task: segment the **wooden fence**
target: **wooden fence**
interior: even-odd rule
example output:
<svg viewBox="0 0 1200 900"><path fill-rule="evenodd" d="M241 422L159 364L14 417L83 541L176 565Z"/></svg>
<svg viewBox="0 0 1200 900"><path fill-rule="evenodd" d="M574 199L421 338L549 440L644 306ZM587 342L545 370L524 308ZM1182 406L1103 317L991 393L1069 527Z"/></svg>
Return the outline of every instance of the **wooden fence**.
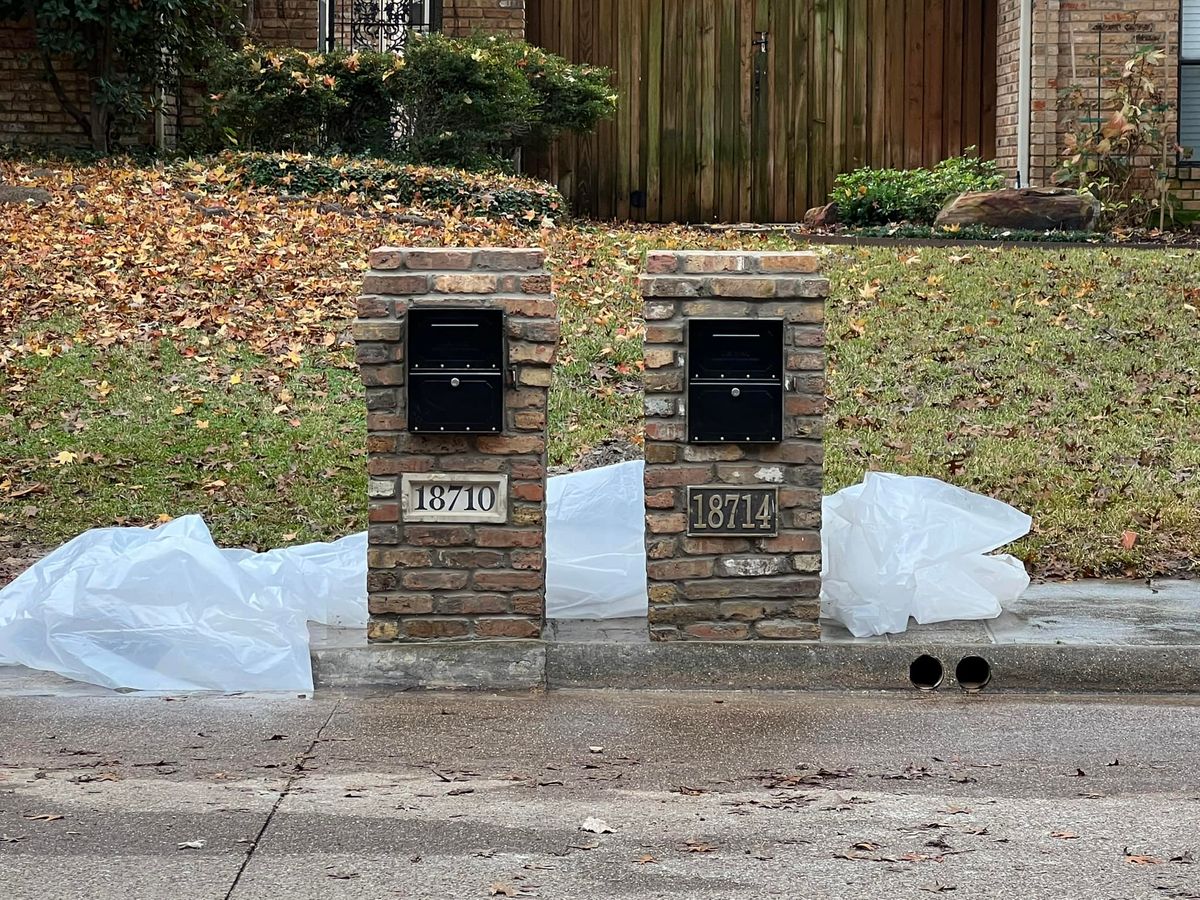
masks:
<svg viewBox="0 0 1200 900"><path fill-rule="evenodd" d="M527 39L565 57L611 67L620 96L618 116L587 137L564 136L551 150L526 158L526 170L557 183L580 213L597 217L657 221L793 221L826 199L835 174L864 165L901 167L932 164L973 145L989 157L995 148L996 0L527 0Z"/></svg>

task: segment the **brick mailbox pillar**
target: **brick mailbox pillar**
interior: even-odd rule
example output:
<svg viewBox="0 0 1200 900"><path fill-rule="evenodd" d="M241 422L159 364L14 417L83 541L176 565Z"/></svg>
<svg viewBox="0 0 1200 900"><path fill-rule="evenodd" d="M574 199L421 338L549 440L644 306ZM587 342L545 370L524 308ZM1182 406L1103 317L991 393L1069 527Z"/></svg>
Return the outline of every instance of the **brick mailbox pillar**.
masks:
<svg viewBox="0 0 1200 900"><path fill-rule="evenodd" d="M818 637L824 371L823 310L829 287L815 253L673 252L650 252L640 285L645 315L645 498L651 637L656 640L812 639Z"/></svg>
<svg viewBox="0 0 1200 900"><path fill-rule="evenodd" d="M368 556L369 640L376 642L540 637L544 614L544 560L547 397L559 333L550 277L544 270L541 249L411 249L384 247L372 251L354 330L368 410L369 544Z"/></svg>

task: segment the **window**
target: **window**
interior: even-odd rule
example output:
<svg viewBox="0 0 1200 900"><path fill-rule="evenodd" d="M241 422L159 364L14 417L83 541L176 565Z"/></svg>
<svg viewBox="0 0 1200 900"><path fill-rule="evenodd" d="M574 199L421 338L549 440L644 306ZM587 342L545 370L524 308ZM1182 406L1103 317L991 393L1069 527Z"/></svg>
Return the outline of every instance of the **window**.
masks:
<svg viewBox="0 0 1200 900"><path fill-rule="evenodd" d="M1182 0L1181 7L1179 91L1179 142L1184 148L1193 150L1191 156L1184 154L1183 162L1193 165L1200 165L1200 0Z"/></svg>
<svg viewBox="0 0 1200 900"><path fill-rule="evenodd" d="M424 32L440 30L442 15L442 0L319 0L319 48L326 50L340 49L384 51L402 53L410 30Z"/></svg>

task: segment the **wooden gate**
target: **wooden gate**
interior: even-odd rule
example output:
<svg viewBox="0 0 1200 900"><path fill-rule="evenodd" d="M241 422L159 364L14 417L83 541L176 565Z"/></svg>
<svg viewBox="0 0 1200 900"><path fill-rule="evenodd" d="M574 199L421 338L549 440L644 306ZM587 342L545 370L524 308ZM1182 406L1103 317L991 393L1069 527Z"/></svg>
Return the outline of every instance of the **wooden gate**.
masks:
<svg viewBox="0 0 1200 900"><path fill-rule="evenodd" d="M973 145L989 158L995 151L996 0L527 0L527 39L568 59L611 67L621 100L616 118L585 138L566 136L550 149L526 159L526 170L559 184L577 212L597 217L666 222L796 221L811 206L825 202L835 174L865 165L899 167L929 165Z"/></svg>

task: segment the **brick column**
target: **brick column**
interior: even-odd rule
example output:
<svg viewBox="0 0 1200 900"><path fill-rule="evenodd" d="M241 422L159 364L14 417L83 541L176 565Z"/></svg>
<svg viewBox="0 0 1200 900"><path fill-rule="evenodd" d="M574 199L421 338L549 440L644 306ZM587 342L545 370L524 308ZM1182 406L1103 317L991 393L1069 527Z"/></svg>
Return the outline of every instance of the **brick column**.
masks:
<svg viewBox="0 0 1200 900"><path fill-rule="evenodd" d="M543 252L538 249L409 249L385 247L372 251L355 324L357 352L368 408L369 531L368 584L371 641L540 637L544 616L544 561L547 398L559 331L549 275L543 269ZM507 372L503 434L417 434L406 431L405 338L408 311L420 307L501 309L505 314L508 363L516 384L508 384ZM400 494L405 473L500 474L508 479L503 522L406 523Z"/></svg>
<svg viewBox="0 0 1200 900"><path fill-rule="evenodd" d="M645 316L645 479L650 631L654 640L810 639L818 637L824 371L823 299L828 295L829 281L817 273L819 261L815 253L651 252L640 284ZM782 442L772 444L688 443L686 399L688 321L693 317L783 320L784 370ZM779 531L774 537L688 537L687 532L687 486L778 485Z"/></svg>

